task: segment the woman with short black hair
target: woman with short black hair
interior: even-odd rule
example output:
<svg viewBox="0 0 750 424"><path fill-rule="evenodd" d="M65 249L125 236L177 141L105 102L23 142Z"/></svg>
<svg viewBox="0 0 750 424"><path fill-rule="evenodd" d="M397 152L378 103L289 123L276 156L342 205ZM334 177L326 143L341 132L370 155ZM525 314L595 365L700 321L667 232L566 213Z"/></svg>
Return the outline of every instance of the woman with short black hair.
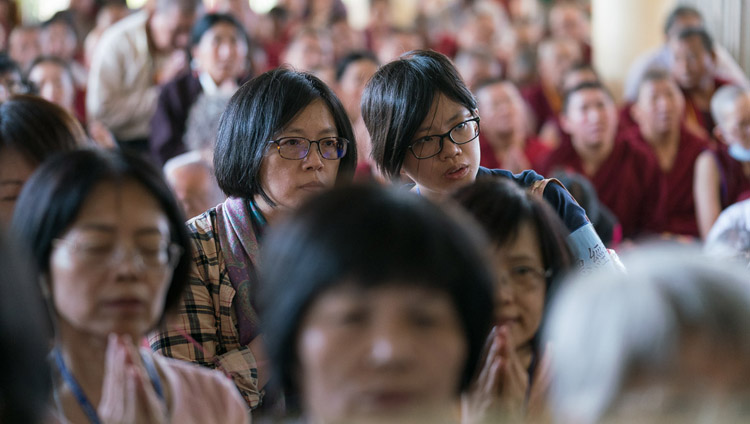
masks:
<svg viewBox="0 0 750 424"><path fill-rule="evenodd" d="M206 422L249 422L245 405L231 383L218 373L156 355L146 349L138 350L139 343L178 303L186 286L192 251L179 207L159 171L142 158L118 151L80 150L59 155L44 163L26 185L19 200L12 227L17 239L28 242L55 328L55 339L52 353L55 408L63 422L133 422L152 423L193 421ZM195 404L196 397L205 401Z"/></svg>
<svg viewBox="0 0 750 424"><path fill-rule="evenodd" d="M243 85L230 101L220 120L214 156L214 167L219 186L229 198L223 203L190 220L187 224L193 241L195 266L190 277L191 283L179 311L179 317L150 338L152 348L167 356L191 361L208 367L220 369L231 376L250 407L255 408L260 404L264 387L269 377L262 332L256 308L258 250L267 224L272 225L285 214L297 208L305 199L319 192L351 181L357 160L357 150L349 120L341 103L322 81L310 74L280 68L265 73Z"/></svg>
<svg viewBox="0 0 750 424"><path fill-rule="evenodd" d="M467 388L474 374L491 321L493 277L483 255L483 240L467 215L447 213L424 199L390 189L372 186L338 189L311 200L270 233L263 250L264 304L263 315L271 360L291 404L300 408L302 417L308 422L403 422L451 422L460 391Z"/></svg>

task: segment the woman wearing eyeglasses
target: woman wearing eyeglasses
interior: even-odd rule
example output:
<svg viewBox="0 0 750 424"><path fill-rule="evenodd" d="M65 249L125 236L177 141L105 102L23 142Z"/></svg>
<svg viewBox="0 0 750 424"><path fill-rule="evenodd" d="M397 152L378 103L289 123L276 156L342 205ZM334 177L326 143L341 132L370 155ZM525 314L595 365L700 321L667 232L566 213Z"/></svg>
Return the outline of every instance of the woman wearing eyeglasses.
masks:
<svg viewBox="0 0 750 424"><path fill-rule="evenodd" d="M335 185L350 182L357 162L356 147L350 122L341 103L324 83L312 75L281 68L270 71L244 84L231 99L220 121L213 163L218 183L228 197L227 201L190 220L187 225L195 250L189 286L177 317L150 338L151 348L167 356L187 360L222 371L230 375L251 409L260 404L270 369L266 356L256 305L258 285L258 252L266 225L272 225L310 196Z"/></svg>
<svg viewBox="0 0 750 424"><path fill-rule="evenodd" d="M611 266L611 261L603 244L586 217L585 212L562 186L557 184L546 184L541 176L530 170L515 175L505 170L491 170L480 167L480 149L479 145L480 117L475 99L448 58L434 51L413 51L380 68L368 83L363 94L362 115L371 137L373 158L384 175L395 179L403 174L414 182L413 191L435 201L441 201L457 189L471 183L479 176L493 176L509 179L542 195L563 220L571 233L567 240L581 267Z"/></svg>
<svg viewBox="0 0 750 424"><path fill-rule="evenodd" d="M28 181L19 199L12 225L16 238L27 242L40 275L40 281L55 329L54 346L50 356L53 372L55 410L61 422L86 423L150 423L183 422L244 423L250 421L244 403L230 381L220 373L156 355L146 349L138 349L140 342L179 300L187 282L191 251L179 207L159 171L140 158L117 152L82 150L67 153L48 160Z"/></svg>
<svg viewBox="0 0 750 424"><path fill-rule="evenodd" d="M572 267L572 256L565 242L566 229L554 212L544 202L507 180L483 178L468 186L458 190L453 196L476 220L485 231L492 245L490 256L496 273L494 328L487 340L488 350L485 354L478 377L464 399L464 422L477 422L489 416L508 415L519 418L528 413L533 420L543 411L543 400L549 384L548 371L550 358L548 352L539 346L539 333L550 298L556 293L558 279Z"/></svg>

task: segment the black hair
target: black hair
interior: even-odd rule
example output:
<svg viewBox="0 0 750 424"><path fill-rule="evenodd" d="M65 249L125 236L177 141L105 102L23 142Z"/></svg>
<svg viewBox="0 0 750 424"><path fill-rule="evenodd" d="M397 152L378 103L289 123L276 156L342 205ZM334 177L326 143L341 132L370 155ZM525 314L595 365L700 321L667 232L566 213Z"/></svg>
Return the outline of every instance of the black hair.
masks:
<svg viewBox="0 0 750 424"><path fill-rule="evenodd" d="M374 64L379 66L380 64L376 56L372 52L364 50L350 52L346 55L337 63L336 68L336 73L335 75L336 81L340 81L346 71L351 64L364 60L368 61Z"/></svg>
<svg viewBox="0 0 750 424"><path fill-rule="evenodd" d="M54 239L59 238L75 220L82 206L96 186L103 182L121 183L127 181L134 181L148 191L159 203L170 224L171 241L184 249L174 270L163 309L168 310L177 305L187 284L188 273L192 262L191 248L180 207L160 171L143 157L123 151L112 151L97 149L83 149L57 155L47 160L26 183L17 202L12 223L12 227L17 239L28 243L35 265L40 273L45 276L49 275L50 256Z"/></svg>
<svg viewBox="0 0 750 424"><path fill-rule="evenodd" d="M210 13L204 15L195 22L191 32L190 47L194 47L199 44L204 34L218 24L223 23L233 26L238 34L240 39L244 41L249 50L251 46L250 39L243 26L235 17L229 14L217 13Z"/></svg>
<svg viewBox="0 0 750 424"><path fill-rule="evenodd" d="M357 161L356 142L350 121L342 104L328 86L312 74L294 71L286 68L278 68L267 72L243 84L232 97L220 119L214 157L214 166L218 184L227 196L251 199L258 194L270 204L274 204L262 187L259 179L261 164L268 149L268 141L272 140L306 107L316 100L322 100L333 116L338 136L349 140L348 150L345 156L340 159L337 177L337 184L351 182Z"/></svg>
<svg viewBox="0 0 750 424"><path fill-rule="evenodd" d="M8 54L4 52L0 52L0 75L4 75L10 73L14 73L22 80L22 73L20 67L17 62L10 58Z"/></svg>
<svg viewBox="0 0 750 424"><path fill-rule="evenodd" d="M370 80L364 90L361 103L362 115L372 141L372 155L381 171L387 176L393 178L398 177L406 155L416 133L428 114L433 102L441 93L451 100L464 106L473 113L476 108L476 101L470 91L466 86L455 67L445 55L433 51L418 50L404 54L400 58L381 67Z"/></svg>
<svg viewBox="0 0 750 424"><path fill-rule="evenodd" d="M665 20L664 29L664 33L668 35L670 31L675 24L677 20L687 16L694 16L698 17L702 19L702 15L696 8L688 6L678 6L672 10Z"/></svg>
<svg viewBox="0 0 750 424"><path fill-rule="evenodd" d="M6 341L0 348L0 363L2 367L0 374L0 423L42 423L46 417L47 405L52 387L51 370L47 357L51 335L50 328L39 284L35 280L28 258L18 243L11 243L0 234L0 314L0 337Z"/></svg>
<svg viewBox="0 0 750 424"><path fill-rule="evenodd" d="M8 147L18 151L28 160L35 165L42 163L46 158L57 152L73 150L91 144L85 132L76 118L60 107L39 97L28 95L17 95L0 104L0 153L3 148Z"/></svg>
<svg viewBox="0 0 750 424"><path fill-rule="evenodd" d="M60 23L66 26L70 35L71 34L77 41L78 35L72 17L69 12L64 11L60 11L55 13L52 17L45 21L40 25L40 29L43 31L52 25Z"/></svg>
<svg viewBox="0 0 750 424"><path fill-rule="evenodd" d="M460 321L467 347L467 357L461 378L456 387L457 392L467 387L478 364L481 350L491 326L493 306L492 288L493 276L484 257L480 231L473 227L467 227L470 218L466 216L460 221L429 201L406 192L374 186L352 186L331 191L309 201L282 225L272 230L264 241L261 272L265 284L261 309L268 348L276 374L288 394L295 395L299 389L296 373L299 369L296 339L306 312L315 299L327 290L343 283L349 283L366 288L395 284L424 286L449 295Z"/></svg>
<svg viewBox="0 0 750 424"><path fill-rule="evenodd" d="M72 71L68 62L63 59L56 56L46 55L42 55L34 59L28 68L26 76L27 83L32 93L37 92L39 87L36 87L29 79L30 74L35 67L40 64L44 64L48 63L53 64L61 68L70 80L71 84L75 87L75 80Z"/></svg>
<svg viewBox="0 0 750 424"><path fill-rule="evenodd" d="M477 179L474 183L456 191L452 197L471 214L485 231L492 243L497 246L505 246L515 241L522 225L527 222L532 226L541 250L541 258L544 268L550 272L546 279L545 313L550 300L557 290L557 283L563 275L570 270L574 262L573 256L566 242L568 230L552 208L546 202L523 190L511 180L488 177ZM533 353L539 353L538 338L536 333L532 340Z"/></svg>
<svg viewBox="0 0 750 424"><path fill-rule="evenodd" d="M571 97L579 91L592 89L601 91L610 99L614 102L614 98L609 90L599 81L586 81L576 85L565 92L563 98L562 113L566 113Z"/></svg>
<svg viewBox="0 0 750 424"><path fill-rule="evenodd" d="M690 27L684 29L680 32L678 36L678 40L685 41L693 37L698 37L700 40L703 47L709 54L713 54L714 50L714 45L713 40L709 33L703 28L697 27Z"/></svg>
<svg viewBox="0 0 750 424"><path fill-rule="evenodd" d="M655 69L650 69L644 74L639 83L638 87L640 94L640 90L647 82L664 81L674 81L671 75L668 71L658 68L653 68Z"/></svg>

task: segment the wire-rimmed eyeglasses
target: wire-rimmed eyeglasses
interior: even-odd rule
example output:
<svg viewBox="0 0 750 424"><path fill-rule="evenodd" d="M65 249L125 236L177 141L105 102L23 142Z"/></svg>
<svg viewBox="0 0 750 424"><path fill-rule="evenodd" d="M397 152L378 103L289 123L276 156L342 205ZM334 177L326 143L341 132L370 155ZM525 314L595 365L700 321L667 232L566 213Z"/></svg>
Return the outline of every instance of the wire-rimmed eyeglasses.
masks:
<svg viewBox="0 0 750 424"><path fill-rule="evenodd" d="M312 140L302 137L283 137L276 140L272 140L268 142L276 145L278 153L282 158L292 160L301 160L307 157L313 143L317 144L319 152L322 158L329 160L335 160L340 159L346 155L349 141L342 137L327 137L317 140Z"/></svg>

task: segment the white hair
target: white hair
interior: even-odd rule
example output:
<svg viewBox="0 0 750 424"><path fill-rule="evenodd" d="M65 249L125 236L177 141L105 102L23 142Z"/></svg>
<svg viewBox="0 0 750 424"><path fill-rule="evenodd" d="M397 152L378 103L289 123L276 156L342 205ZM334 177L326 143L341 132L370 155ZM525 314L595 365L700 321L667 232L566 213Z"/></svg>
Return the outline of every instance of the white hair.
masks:
<svg viewBox="0 0 750 424"><path fill-rule="evenodd" d="M711 115L715 123L723 130L724 128L726 115L732 111L738 99L742 97L750 94L750 90L733 85L726 85L719 88L714 94L711 99L710 106Z"/></svg>
<svg viewBox="0 0 750 424"><path fill-rule="evenodd" d="M569 280L553 303L548 316L544 335L553 347L550 405L557 420L561 422L593 423L601 421L624 393L625 386L637 375L657 376L670 370L683 344L686 328L706 335L714 345L739 350L740 357L750 357L750 284L746 270L705 256L695 249L659 246L659 248L648 248L622 258L628 269L626 274L601 271Z"/></svg>

